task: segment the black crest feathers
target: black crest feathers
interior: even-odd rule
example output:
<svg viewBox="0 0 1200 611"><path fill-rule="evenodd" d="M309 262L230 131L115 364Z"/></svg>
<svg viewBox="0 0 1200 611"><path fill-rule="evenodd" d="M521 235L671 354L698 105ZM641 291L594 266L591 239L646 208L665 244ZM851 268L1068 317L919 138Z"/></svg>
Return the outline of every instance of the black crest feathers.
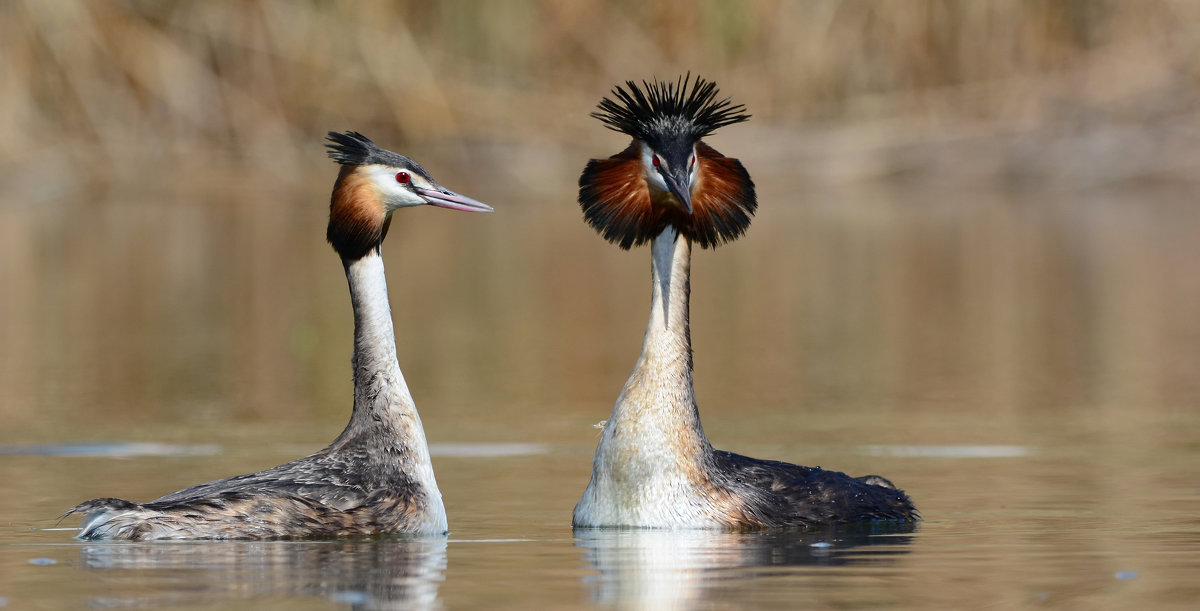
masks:
<svg viewBox="0 0 1200 611"><path fill-rule="evenodd" d="M345 165L366 165L374 162L369 159L377 156L382 152L386 152L364 135L356 131L348 131L344 133L329 131L326 137L329 141L326 145L329 157L340 164Z"/></svg>
<svg viewBox="0 0 1200 611"><path fill-rule="evenodd" d="M610 129L627 134L641 140L653 142L663 131L686 135L693 139L699 139L722 127L747 120L751 116L744 113L744 104L733 105L729 98L717 99L718 91L715 83L698 77L691 83L690 73L673 83L664 81L651 82L643 81L640 88L633 80L626 81L625 87L615 86L611 98L605 96L598 106L599 110L590 114L601 121Z"/></svg>
<svg viewBox="0 0 1200 611"><path fill-rule="evenodd" d="M403 155L381 148L364 135L356 131L349 131L342 133L330 131L326 136L329 141L326 145L329 157L338 163L344 165L369 165L376 164L413 170L428 178L428 173L415 161Z"/></svg>

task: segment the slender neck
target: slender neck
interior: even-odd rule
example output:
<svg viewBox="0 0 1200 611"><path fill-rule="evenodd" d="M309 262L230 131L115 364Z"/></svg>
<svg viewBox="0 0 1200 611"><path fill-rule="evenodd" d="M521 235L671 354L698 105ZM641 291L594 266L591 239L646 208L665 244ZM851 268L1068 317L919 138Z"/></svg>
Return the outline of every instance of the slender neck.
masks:
<svg viewBox="0 0 1200 611"><path fill-rule="evenodd" d="M395 338L389 302L383 261L377 249L355 260L343 259L350 291L355 323L354 350L352 362L354 385L354 404L352 417L342 438L365 429L382 429L386 441L428 463L428 450L423 430L411 395L397 361Z"/></svg>
<svg viewBox="0 0 1200 611"><path fill-rule="evenodd" d="M687 395L692 396L692 361L689 316L690 276L690 241L678 235L673 227L668 227L652 241L652 292L651 311L643 343L643 359L652 360L664 371L669 372L673 378L685 383Z"/></svg>
<svg viewBox="0 0 1200 611"><path fill-rule="evenodd" d="M694 451L711 448L702 428L693 390L692 357L689 322L690 262L691 245L688 239L679 235L673 227L669 226L652 241L652 306L639 360L617 403L611 420L615 426L628 426L644 438L657 438L674 446Z"/></svg>

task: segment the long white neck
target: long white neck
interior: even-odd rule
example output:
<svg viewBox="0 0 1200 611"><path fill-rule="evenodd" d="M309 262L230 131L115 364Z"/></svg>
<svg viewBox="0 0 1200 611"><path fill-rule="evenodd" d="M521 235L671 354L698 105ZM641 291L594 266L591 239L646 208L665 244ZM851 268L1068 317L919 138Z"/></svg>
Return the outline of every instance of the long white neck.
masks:
<svg viewBox="0 0 1200 611"><path fill-rule="evenodd" d="M652 291L651 310L639 359L617 402L609 424L633 426L644 436L670 438L672 444L686 443L707 446L708 442L701 425L693 389L692 356L689 321L690 263L691 243L668 226L652 243Z"/></svg>
<svg viewBox="0 0 1200 611"><path fill-rule="evenodd" d="M371 253L346 265L346 272L353 306L355 329L352 366L354 375L354 419L369 418L377 421L400 422L410 418L420 424L414 403L397 361L394 330L388 297L383 260L377 252ZM424 438L418 425L417 434Z"/></svg>
<svg viewBox="0 0 1200 611"><path fill-rule="evenodd" d="M702 428L694 396L688 307L691 244L670 226L652 241L652 306L640 357L606 424L593 463L592 480L575 510L574 522L578 526L698 527L712 524L713 510L707 496L708 484L707 462L712 448Z"/></svg>
<svg viewBox="0 0 1200 611"><path fill-rule="evenodd" d="M350 423L333 445L357 443L365 445L366 451L379 461L429 488L433 495L439 497L424 431L413 400L397 361L395 338L388 296L383 260L376 250L365 256L345 263L355 320L354 352L352 362L354 385L354 406Z"/></svg>

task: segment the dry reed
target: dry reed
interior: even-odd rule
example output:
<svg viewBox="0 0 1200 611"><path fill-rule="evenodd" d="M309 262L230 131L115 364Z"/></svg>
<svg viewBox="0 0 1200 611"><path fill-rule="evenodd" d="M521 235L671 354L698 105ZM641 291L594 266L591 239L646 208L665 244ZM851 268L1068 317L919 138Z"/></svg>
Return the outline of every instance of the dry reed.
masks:
<svg viewBox="0 0 1200 611"><path fill-rule="evenodd" d="M1196 163L1195 138L1200 6L1194 3L1015 0L871 2L853 0L728 2L474 2L469 0L378 2L143 2L112 0L29 1L0 3L0 172L10 190L39 189L37 166L76 167L81 180L143 180L152 168L237 165L253 173L275 173L311 156L312 143L327 129L353 127L405 145L451 140L555 146L594 129L585 114L608 86L621 80L695 70L715 79L751 108L764 132L783 134L771 146L846 155L849 178L907 175L915 169L958 170L1000 179L1045 174L1046 162L1062 162L1079 183L1187 173ZM981 140L998 146L980 152Z"/></svg>

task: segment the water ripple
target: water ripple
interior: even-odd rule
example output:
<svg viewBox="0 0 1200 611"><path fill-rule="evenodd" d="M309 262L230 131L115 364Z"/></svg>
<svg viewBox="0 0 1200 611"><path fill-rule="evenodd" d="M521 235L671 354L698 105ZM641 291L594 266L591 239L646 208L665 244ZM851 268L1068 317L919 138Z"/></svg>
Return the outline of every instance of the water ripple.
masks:
<svg viewBox="0 0 1200 611"><path fill-rule="evenodd" d="M1035 454L1035 449L1027 446L1007 445L871 445L858 448L860 453L871 456L933 457L938 458L1008 458L1029 456Z"/></svg>
<svg viewBox="0 0 1200 611"><path fill-rule="evenodd" d="M0 455L49 456L74 457L127 457L150 456L204 456L219 454L222 447L212 444L178 444L139 442L116 442L110 443L28 444L0 444Z"/></svg>

